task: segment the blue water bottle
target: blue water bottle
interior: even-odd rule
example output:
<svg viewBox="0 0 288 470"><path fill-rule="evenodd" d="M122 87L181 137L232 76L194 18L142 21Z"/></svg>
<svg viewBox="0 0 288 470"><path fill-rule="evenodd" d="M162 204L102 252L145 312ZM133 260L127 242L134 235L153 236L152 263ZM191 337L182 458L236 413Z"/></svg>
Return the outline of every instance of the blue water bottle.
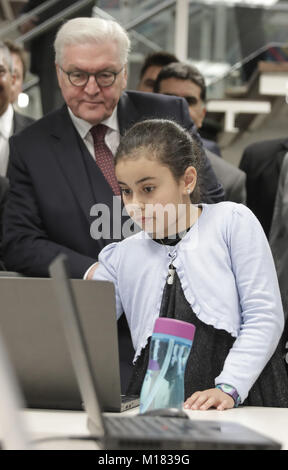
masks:
<svg viewBox="0 0 288 470"><path fill-rule="evenodd" d="M149 362L146 374L143 383L140 396L140 413L144 413L151 410L162 408L175 408L182 409L184 402L184 376L186 364L191 348L193 342L195 331L195 326L189 323L169 318L158 318L155 323L154 329L151 340L149 356Z"/></svg>

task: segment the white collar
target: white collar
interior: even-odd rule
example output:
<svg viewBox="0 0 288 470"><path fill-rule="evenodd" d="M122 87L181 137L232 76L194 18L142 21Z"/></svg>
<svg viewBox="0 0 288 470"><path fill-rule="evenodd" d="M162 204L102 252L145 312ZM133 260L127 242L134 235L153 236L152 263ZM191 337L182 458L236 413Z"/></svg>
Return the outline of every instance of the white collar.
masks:
<svg viewBox="0 0 288 470"><path fill-rule="evenodd" d="M13 132L13 117L14 113L13 106L9 104L7 109L0 117L0 127L1 131L0 133L7 141L12 134Z"/></svg>
<svg viewBox="0 0 288 470"><path fill-rule="evenodd" d="M68 111L73 123L81 137L85 139L90 130L93 126L88 122L74 115L70 108L68 106ZM117 116L117 106L116 106L113 111L111 116L101 122L101 124L102 124L106 125L109 129L110 130L115 131L119 133L119 126Z"/></svg>

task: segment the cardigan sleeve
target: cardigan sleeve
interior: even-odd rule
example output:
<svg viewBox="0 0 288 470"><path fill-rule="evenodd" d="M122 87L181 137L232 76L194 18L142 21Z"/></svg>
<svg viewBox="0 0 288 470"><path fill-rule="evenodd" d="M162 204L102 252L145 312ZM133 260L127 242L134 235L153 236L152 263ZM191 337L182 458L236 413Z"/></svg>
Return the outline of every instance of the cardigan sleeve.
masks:
<svg viewBox="0 0 288 470"><path fill-rule="evenodd" d="M118 243L111 243L102 250L101 251L98 258L99 262L98 266L93 275L93 280L96 280L112 282L114 283L115 290L116 304L116 310L117 320L122 315L123 309L119 293L118 283L117 270L119 262L119 256Z"/></svg>
<svg viewBox="0 0 288 470"><path fill-rule="evenodd" d="M263 230L259 222L252 212L246 206L238 205L233 211L232 222L227 229L226 235L228 247L230 251L231 262L239 297L241 324L239 335L235 341L226 359L222 372L215 380L215 384L224 383L230 384L236 388L243 402L248 395L249 391L271 357L279 342L284 325L284 317L276 271L269 245Z"/></svg>

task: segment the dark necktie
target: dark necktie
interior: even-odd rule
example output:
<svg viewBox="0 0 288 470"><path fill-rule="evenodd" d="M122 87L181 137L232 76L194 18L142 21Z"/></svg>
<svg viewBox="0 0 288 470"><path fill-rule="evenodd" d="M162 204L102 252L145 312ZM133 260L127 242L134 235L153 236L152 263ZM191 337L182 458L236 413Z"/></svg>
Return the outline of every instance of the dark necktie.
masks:
<svg viewBox="0 0 288 470"><path fill-rule="evenodd" d="M116 178L115 171L113 154L107 146L105 142L105 135L108 128L102 124L98 124L97 126L93 126L90 130L94 143L95 158L97 164L104 176L107 181L111 187L115 195L120 195L120 189Z"/></svg>

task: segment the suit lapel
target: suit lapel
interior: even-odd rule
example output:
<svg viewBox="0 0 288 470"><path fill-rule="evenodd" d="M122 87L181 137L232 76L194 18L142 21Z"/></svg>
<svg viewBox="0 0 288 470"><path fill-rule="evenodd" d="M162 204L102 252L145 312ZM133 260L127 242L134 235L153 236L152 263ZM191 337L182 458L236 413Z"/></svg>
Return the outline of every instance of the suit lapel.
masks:
<svg viewBox="0 0 288 470"><path fill-rule="evenodd" d="M82 155L80 157L81 145L80 140L69 116L66 106L64 106L59 113L55 115L54 126L51 132L51 138L53 139L54 149L54 155L58 162L64 177L67 181L70 188L78 204L79 204L90 224L91 223L90 212L91 207L95 202Z"/></svg>
<svg viewBox="0 0 288 470"><path fill-rule="evenodd" d="M14 111L13 116L13 133L15 134L21 131L22 130L34 121L34 119L24 116Z"/></svg>
<svg viewBox="0 0 288 470"><path fill-rule="evenodd" d="M127 93L125 91L121 97L118 104L117 110L117 114L119 126L120 134L122 135L135 123L139 121L139 117L140 115L137 109Z"/></svg>

